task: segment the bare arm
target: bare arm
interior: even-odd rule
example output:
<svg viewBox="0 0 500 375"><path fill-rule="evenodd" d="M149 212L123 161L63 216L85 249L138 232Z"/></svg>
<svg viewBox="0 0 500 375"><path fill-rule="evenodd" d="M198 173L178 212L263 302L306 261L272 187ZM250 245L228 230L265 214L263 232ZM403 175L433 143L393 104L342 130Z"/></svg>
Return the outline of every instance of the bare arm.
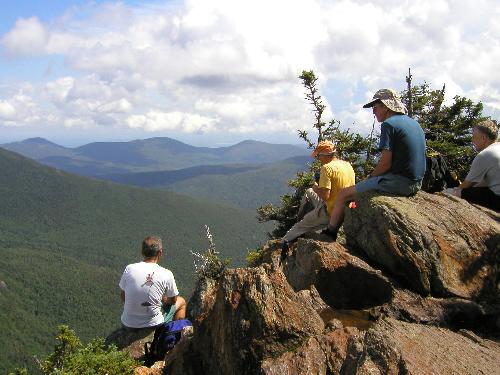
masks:
<svg viewBox="0 0 500 375"><path fill-rule="evenodd" d="M324 201L326 201L329 199L330 195L330 189L320 187L316 184L312 186L313 191Z"/></svg>
<svg viewBox="0 0 500 375"><path fill-rule="evenodd" d="M120 298L123 304L125 301L125 292L126 291L122 290L120 292Z"/></svg>
<svg viewBox="0 0 500 375"><path fill-rule="evenodd" d="M163 304L167 304L172 305L176 304L177 298L177 296L172 297L168 297L164 295L162 298L162 300Z"/></svg>
<svg viewBox="0 0 500 375"><path fill-rule="evenodd" d="M380 176L384 174L389 171L392 165L392 151L386 150L382 150L380 159L377 165L371 174L371 177Z"/></svg>

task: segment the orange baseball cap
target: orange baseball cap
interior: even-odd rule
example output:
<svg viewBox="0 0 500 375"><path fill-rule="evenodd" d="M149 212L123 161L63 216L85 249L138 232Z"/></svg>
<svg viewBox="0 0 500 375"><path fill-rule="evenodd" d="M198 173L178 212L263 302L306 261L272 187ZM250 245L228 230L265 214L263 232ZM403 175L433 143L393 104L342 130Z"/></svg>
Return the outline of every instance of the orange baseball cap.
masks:
<svg viewBox="0 0 500 375"><path fill-rule="evenodd" d="M322 141L320 142L319 142L315 149L311 154L312 157L316 157L320 154L328 155L333 154L336 150L335 144L333 142L329 141Z"/></svg>

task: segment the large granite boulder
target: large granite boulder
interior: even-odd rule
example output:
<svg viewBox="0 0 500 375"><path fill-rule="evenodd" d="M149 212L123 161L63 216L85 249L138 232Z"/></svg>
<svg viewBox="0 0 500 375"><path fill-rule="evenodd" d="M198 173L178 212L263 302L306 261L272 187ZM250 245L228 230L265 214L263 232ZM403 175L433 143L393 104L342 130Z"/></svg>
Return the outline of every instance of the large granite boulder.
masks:
<svg viewBox="0 0 500 375"><path fill-rule="evenodd" d="M202 320L194 316L195 332L193 337L195 356L198 363L190 363L206 374L254 374L260 366L263 359L278 356L288 351L292 351L300 347L307 338L321 333L325 325L318 313L309 305L290 287L283 273L269 265L264 265L259 267L227 270L219 281L215 299L212 304L199 301L205 306L209 307L209 311L202 313ZM210 299L211 293L203 293ZM198 307L193 311L199 311Z"/></svg>
<svg viewBox="0 0 500 375"><path fill-rule="evenodd" d="M359 195L356 201L356 207L352 209L346 208L344 227L346 236L347 247L357 249L365 254L371 263L383 267L409 288L424 295L451 296L480 299L486 295L499 292L495 281L498 277L498 262L500 255L500 216L490 211L480 210L463 200L443 194L429 194L421 192L412 197L399 197L370 192Z"/></svg>

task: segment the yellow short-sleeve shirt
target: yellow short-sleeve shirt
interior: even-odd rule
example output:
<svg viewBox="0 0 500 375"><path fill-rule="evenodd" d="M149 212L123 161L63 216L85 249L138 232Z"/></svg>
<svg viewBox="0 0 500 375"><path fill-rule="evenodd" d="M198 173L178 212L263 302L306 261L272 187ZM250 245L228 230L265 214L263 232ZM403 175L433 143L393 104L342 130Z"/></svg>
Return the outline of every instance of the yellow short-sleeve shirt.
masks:
<svg viewBox="0 0 500 375"><path fill-rule="evenodd" d="M338 194L341 189L355 185L355 173L350 163L339 159L335 159L330 162L322 166L320 172L320 179L318 184L320 188L325 188L330 190L329 199L325 202L327 207L328 214L331 214Z"/></svg>

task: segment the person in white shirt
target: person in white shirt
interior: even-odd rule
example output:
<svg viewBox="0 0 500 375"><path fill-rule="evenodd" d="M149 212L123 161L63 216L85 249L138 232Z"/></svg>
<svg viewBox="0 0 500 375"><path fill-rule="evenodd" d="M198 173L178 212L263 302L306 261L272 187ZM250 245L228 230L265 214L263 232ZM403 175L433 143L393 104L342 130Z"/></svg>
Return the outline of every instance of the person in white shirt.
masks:
<svg viewBox="0 0 500 375"><path fill-rule="evenodd" d="M487 120L479 123L473 129L472 143L478 152L472 163L471 168L468 174L457 190L456 195L468 201L500 212L500 144L498 141L498 126L493 120Z"/></svg>
<svg viewBox="0 0 500 375"><path fill-rule="evenodd" d="M144 258L142 262L130 264L126 267L119 283L121 300L125 304L121 318L122 325L126 328L138 329L143 328L155 328L162 323L174 320L184 319L186 314L186 301L179 295L174 277L171 271L162 267L158 264L163 252L162 242L159 237L149 236L142 241L142 254Z"/></svg>

